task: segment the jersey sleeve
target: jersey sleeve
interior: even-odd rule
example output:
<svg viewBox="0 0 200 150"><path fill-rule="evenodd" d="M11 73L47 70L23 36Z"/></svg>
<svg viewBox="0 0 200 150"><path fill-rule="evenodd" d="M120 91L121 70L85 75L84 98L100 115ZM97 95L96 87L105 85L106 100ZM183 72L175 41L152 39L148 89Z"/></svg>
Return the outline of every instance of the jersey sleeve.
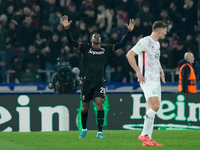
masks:
<svg viewBox="0 0 200 150"><path fill-rule="evenodd" d="M147 40L146 39L142 39L140 40L139 40L137 44L130 50L132 50L137 54L141 53L142 52L147 50Z"/></svg>
<svg viewBox="0 0 200 150"><path fill-rule="evenodd" d="M115 51L123 47L124 45L125 47L125 45L130 38L131 36L131 32L127 31L126 35L124 36L120 42L112 45L112 51Z"/></svg>
<svg viewBox="0 0 200 150"><path fill-rule="evenodd" d="M71 45L79 50L81 49L81 46L83 44L77 41L75 41L71 35L70 31L68 30L66 30L66 35L68 39L70 45Z"/></svg>

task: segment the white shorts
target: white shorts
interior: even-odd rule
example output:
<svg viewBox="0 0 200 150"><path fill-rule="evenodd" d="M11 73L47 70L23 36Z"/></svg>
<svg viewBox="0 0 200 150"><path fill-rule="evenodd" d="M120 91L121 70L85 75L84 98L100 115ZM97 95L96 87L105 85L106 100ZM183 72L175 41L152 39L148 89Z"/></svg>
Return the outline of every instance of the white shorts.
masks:
<svg viewBox="0 0 200 150"><path fill-rule="evenodd" d="M146 101L149 101L149 98L152 97L158 97L160 102L161 100L161 86L160 82L146 81L144 82L146 83L141 84L140 82L140 85L144 93L144 95L146 99Z"/></svg>

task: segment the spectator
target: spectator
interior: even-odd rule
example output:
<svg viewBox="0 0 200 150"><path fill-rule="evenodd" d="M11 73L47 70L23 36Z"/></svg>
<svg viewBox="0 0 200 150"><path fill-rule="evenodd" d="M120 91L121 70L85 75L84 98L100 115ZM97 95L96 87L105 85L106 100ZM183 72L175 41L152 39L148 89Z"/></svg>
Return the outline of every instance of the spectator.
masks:
<svg viewBox="0 0 200 150"><path fill-rule="evenodd" d="M181 19L182 19L182 15L179 6L178 8L178 4L177 1L171 1L168 11L169 13L169 15L173 21L173 25L171 33L172 31L174 35L175 34L178 35L182 37L184 36L182 36L184 31L183 32L184 28L183 23Z"/></svg>
<svg viewBox="0 0 200 150"><path fill-rule="evenodd" d="M6 70L8 70L11 64L10 64L12 59L14 56L14 47L12 46L11 39L8 37L7 36L5 43L6 57L7 58L6 61Z"/></svg>
<svg viewBox="0 0 200 150"><path fill-rule="evenodd" d="M7 10L8 12L7 8L12 5L16 10L16 1L12 0L3 0L1 4L0 5L0 14L3 13L8 13ZM14 11L14 10L13 9L13 11Z"/></svg>
<svg viewBox="0 0 200 150"><path fill-rule="evenodd" d="M160 20L166 23L167 23L168 27L168 36L172 36L173 33L172 32L173 30L172 29L174 25L173 26L173 22L170 16L169 17L169 13L167 9L162 9L160 13L160 16L158 20Z"/></svg>
<svg viewBox="0 0 200 150"><path fill-rule="evenodd" d="M21 25L19 27L17 36L19 41L20 42L27 48L28 48L30 44L34 42L36 33L35 30L32 25L32 17L30 16L26 16L24 20L24 23Z"/></svg>
<svg viewBox="0 0 200 150"><path fill-rule="evenodd" d="M76 21L76 29L74 33L75 36L74 37L75 39L79 39L82 43L83 41L83 37L84 35L88 35L87 31L86 24L83 20L78 20L80 21Z"/></svg>
<svg viewBox="0 0 200 150"><path fill-rule="evenodd" d="M142 11L139 13L138 14L139 18L141 18L141 23L143 27L144 25L144 32L145 34L149 34L151 33L151 29L154 16L151 12L150 9L150 4L147 2L143 2L142 5Z"/></svg>
<svg viewBox="0 0 200 150"><path fill-rule="evenodd" d="M6 9L6 14L8 18L8 22L9 21L13 18L14 12L14 5L8 5Z"/></svg>
<svg viewBox="0 0 200 150"><path fill-rule="evenodd" d="M48 42L50 40L52 36L52 32L51 32L49 23L48 22L44 22L41 28L41 31L39 31L45 40L46 39Z"/></svg>
<svg viewBox="0 0 200 150"><path fill-rule="evenodd" d="M54 30L54 32L56 32L60 38L61 40L64 36L65 37L64 29L62 24L59 23Z"/></svg>
<svg viewBox="0 0 200 150"><path fill-rule="evenodd" d="M0 21L3 28L7 28L6 27L8 20L7 15L6 14L2 14L1 16L0 14Z"/></svg>
<svg viewBox="0 0 200 150"><path fill-rule="evenodd" d="M69 60L70 65L71 63L72 68L77 67L79 68L80 64L79 55L79 53L73 51L73 48L68 46L69 45L65 45L61 50L61 57L64 56L68 58Z"/></svg>
<svg viewBox="0 0 200 150"><path fill-rule="evenodd" d="M197 27L197 4L195 4L193 0L184 0L183 11L182 10L183 16L182 21L184 22L185 28L184 27L185 31L184 29L186 35L189 34L194 33L194 28L195 24Z"/></svg>
<svg viewBox="0 0 200 150"><path fill-rule="evenodd" d="M5 37L5 32L3 31L3 27L1 23L0 25L0 82L5 82L6 76L6 62L7 56L6 58L6 53L5 48L6 50L5 45L5 40L6 42Z"/></svg>
<svg viewBox="0 0 200 150"><path fill-rule="evenodd" d="M10 44L12 44L13 45L16 40L17 42L17 30L18 24L15 20L11 20L8 24L7 33L7 37L9 37Z"/></svg>
<svg viewBox="0 0 200 150"><path fill-rule="evenodd" d="M170 42L166 37L164 40L163 38L160 42L160 62L163 69L165 71L165 69L168 69L170 64L170 50L171 52L170 46ZM170 81L170 72L165 72L165 76L166 81Z"/></svg>
<svg viewBox="0 0 200 150"><path fill-rule="evenodd" d="M20 82L19 80L21 72L22 66L22 62L24 58L24 53L25 49L20 43L16 43L14 49L14 53L12 58L11 59L10 65L8 70L7 71L8 74L10 74L11 82L19 83Z"/></svg>
<svg viewBox="0 0 200 150"><path fill-rule="evenodd" d="M123 19L125 21L129 20L128 19L128 14L126 10L123 6L118 6L116 9L116 18L119 19Z"/></svg>
<svg viewBox="0 0 200 150"><path fill-rule="evenodd" d="M108 10L104 4L100 4L100 6L99 4L97 8L99 12L97 15L97 19L96 22L98 25L99 29L99 33L103 32L104 30L108 35L111 31L112 25L112 16L109 9Z"/></svg>
<svg viewBox="0 0 200 150"><path fill-rule="evenodd" d="M53 70L57 61L57 59L60 55L61 51L61 46L62 46L58 35L57 33L53 33L52 38L49 43L48 46L49 47L49 51L46 56L46 59L45 70Z"/></svg>
<svg viewBox="0 0 200 150"><path fill-rule="evenodd" d="M88 26L99 25L95 23L97 20L97 15L95 11L96 10L91 9L87 9L86 11L85 9L84 15L85 13L84 17L83 21L84 20L85 23L86 21ZM103 23L105 23L104 21Z"/></svg>
<svg viewBox="0 0 200 150"><path fill-rule="evenodd" d="M18 9L15 13L13 17L14 20L21 26L23 23L24 19L23 10L22 9Z"/></svg>
<svg viewBox="0 0 200 150"><path fill-rule="evenodd" d="M170 43L168 39L164 39L160 41L160 52L161 50L160 59L160 63L162 64L162 68L165 69L169 68L169 64L170 60L169 62L170 48Z"/></svg>
<svg viewBox="0 0 200 150"><path fill-rule="evenodd" d="M171 69L175 69L175 80L177 83L178 79L179 72L180 66L178 64L179 61L183 58L186 51L185 48L185 44L183 40L178 40L176 47L173 49L172 50L170 54L170 67Z"/></svg>
<svg viewBox="0 0 200 150"><path fill-rule="evenodd" d="M27 1L29 0L16 0L16 3L17 9L22 9L27 6L31 6L29 2Z"/></svg>
<svg viewBox="0 0 200 150"><path fill-rule="evenodd" d="M188 93L197 93L196 84L196 78L194 70L192 66L193 62L194 64L194 59L195 59L193 54L191 52L187 52L186 54L185 52L184 59L179 62L180 67L181 66L179 74L179 81L178 90L179 92Z"/></svg>
<svg viewBox="0 0 200 150"><path fill-rule="evenodd" d="M136 37L143 37L144 33L145 35L143 27L141 23L141 19L138 17L135 18L136 22L135 27L136 30L133 31L133 36Z"/></svg>
<svg viewBox="0 0 200 150"><path fill-rule="evenodd" d="M116 51L117 52L113 54L111 58L112 58L111 61L111 82L127 82L126 75L127 71L127 67L125 67L129 65L124 62L126 62L126 58L124 50L120 49Z"/></svg>
<svg viewBox="0 0 200 150"><path fill-rule="evenodd" d="M179 67L178 64L178 63L184 56L185 52L184 45L185 45L183 40L179 40L177 43L176 47L173 49L172 50L170 54L170 68L176 69L175 68Z"/></svg>
<svg viewBox="0 0 200 150"><path fill-rule="evenodd" d="M127 6L128 10L128 14L129 18L136 18L137 14L140 12L142 12L142 2L143 4L144 0L129 0Z"/></svg>
<svg viewBox="0 0 200 150"><path fill-rule="evenodd" d="M42 35L39 31L36 36L36 40L35 40L34 44L39 51L43 51L41 50L46 47L47 43L47 41L44 37L44 35Z"/></svg>
<svg viewBox="0 0 200 150"><path fill-rule="evenodd" d="M72 20L78 20L78 19L81 14L77 9L77 7L75 3L73 2L66 1L66 3L69 2L69 4L67 4L61 8L63 9L61 10L62 14L65 14L71 17L69 18ZM75 26L75 22L72 22L72 30L74 30Z"/></svg>
<svg viewBox="0 0 200 150"><path fill-rule="evenodd" d="M23 13L24 17L29 16L31 16L32 20L32 26L36 29L40 28L39 27L39 16L37 16L37 15L33 10L31 7L27 6L26 5L23 9Z"/></svg>
<svg viewBox="0 0 200 150"><path fill-rule="evenodd" d="M124 19L118 19L117 22L117 26L114 28L113 28L112 32L116 32L118 36L120 39L124 36L126 32L125 23L123 20Z"/></svg>
<svg viewBox="0 0 200 150"><path fill-rule="evenodd" d="M44 64L43 59L44 61L44 56L38 51L37 50L34 44L30 44L29 48L24 57L22 65L22 71L20 77L20 82L24 83L28 83L41 82L41 75L42 71L44 68Z"/></svg>
<svg viewBox="0 0 200 150"><path fill-rule="evenodd" d="M59 23L61 22L60 18L62 17L61 13L57 10L53 10L53 11L50 15L49 19L50 29L51 31L55 31L54 30Z"/></svg>
<svg viewBox="0 0 200 150"><path fill-rule="evenodd" d="M89 42L89 37L92 33L101 31L101 35L103 43L108 43L111 36L115 36L114 32L118 33L116 37L112 39L114 41L122 38L124 34L124 25L129 18L135 18L136 23L132 41L126 45L126 49L130 49L130 43L134 45L139 39L151 32L151 24L156 18L165 22L168 24L168 32L167 37L170 42L170 49L173 49L177 47L177 39L183 39L185 42L184 50L192 52L194 56L198 56L197 27L197 0L186 0L182 1L178 0L163 1L151 0L111 0L107 1L97 0L0 0L0 21L3 26L3 28L5 35L5 39L9 38L10 47L14 49L19 41L27 50L30 44L34 43L46 57L50 50L50 47L45 43L49 43L54 32L58 34L62 45L68 45L68 40L62 33L63 28L62 28L59 20L60 14L66 14L72 18L69 20L77 20L71 23L71 30L73 31L75 39L81 42ZM195 71L199 72L199 58L195 58ZM26 20L27 17L30 17L32 21L30 27L29 26ZM109 73L110 71L109 67L107 67L106 72ZM200 79L197 72L197 81ZM108 61L106 66L107 66L111 63ZM77 56L81 58L78 52ZM46 59L44 59L44 63L46 63ZM71 52L76 54L76 51ZM39 37L35 35L38 33Z"/></svg>

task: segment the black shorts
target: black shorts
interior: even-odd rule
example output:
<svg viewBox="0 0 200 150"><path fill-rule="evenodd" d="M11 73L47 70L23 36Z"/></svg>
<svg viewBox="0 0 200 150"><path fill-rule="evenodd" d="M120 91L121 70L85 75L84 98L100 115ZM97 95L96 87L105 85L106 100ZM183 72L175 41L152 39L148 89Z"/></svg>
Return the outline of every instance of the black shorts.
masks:
<svg viewBox="0 0 200 150"><path fill-rule="evenodd" d="M87 102L95 98L96 97L100 97L104 99L105 99L105 95L106 91L105 89L105 85L104 81L92 81L84 80L83 83L81 91L81 99L83 102Z"/></svg>

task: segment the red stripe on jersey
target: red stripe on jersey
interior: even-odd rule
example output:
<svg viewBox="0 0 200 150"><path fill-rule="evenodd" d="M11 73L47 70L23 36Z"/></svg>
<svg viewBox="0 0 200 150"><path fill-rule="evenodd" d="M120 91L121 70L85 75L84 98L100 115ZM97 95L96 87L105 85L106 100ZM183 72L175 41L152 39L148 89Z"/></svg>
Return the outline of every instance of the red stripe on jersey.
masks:
<svg viewBox="0 0 200 150"><path fill-rule="evenodd" d="M145 52L143 51L142 55L143 53L143 66L145 66Z"/></svg>
<svg viewBox="0 0 200 150"><path fill-rule="evenodd" d="M78 50L79 49L81 48L81 42L79 42Z"/></svg>
<svg viewBox="0 0 200 150"><path fill-rule="evenodd" d="M112 48L113 53L115 49L115 45L113 43Z"/></svg>
<svg viewBox="0 0 200 150"><path fill-rule="evenodd" d="M142 74L144 78L145 72L145 52L144 51L142 52L143 58L143 67L142 70L143 68Z"/></svg>

